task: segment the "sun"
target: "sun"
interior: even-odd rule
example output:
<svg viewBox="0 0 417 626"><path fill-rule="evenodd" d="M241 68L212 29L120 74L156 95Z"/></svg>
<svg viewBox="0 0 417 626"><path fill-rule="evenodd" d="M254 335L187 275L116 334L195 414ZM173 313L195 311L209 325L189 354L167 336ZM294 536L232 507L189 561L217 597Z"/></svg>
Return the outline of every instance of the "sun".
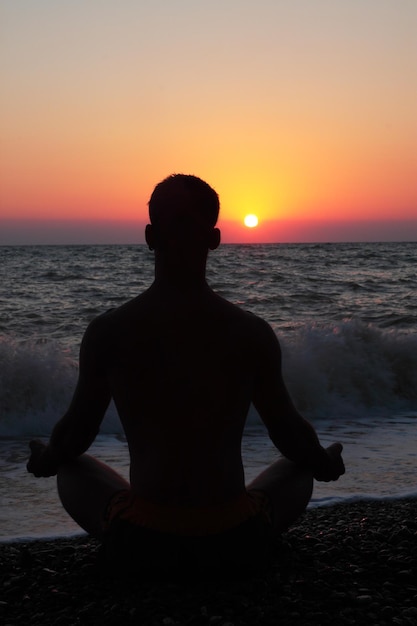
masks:
<svg viewBox="0 0 417 626"><path fill-rule="evenodd" d="M253 228L257 226L258 224L258 217L254 214L249 214L245 216L244 221L245 226L249 228Z"/></svg>

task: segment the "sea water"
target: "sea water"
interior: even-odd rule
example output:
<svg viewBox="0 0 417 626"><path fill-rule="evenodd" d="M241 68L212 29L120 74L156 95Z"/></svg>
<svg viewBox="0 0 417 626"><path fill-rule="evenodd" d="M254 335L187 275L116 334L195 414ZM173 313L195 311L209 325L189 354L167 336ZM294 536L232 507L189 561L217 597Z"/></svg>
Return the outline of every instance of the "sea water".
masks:
<svg viewBox="0 0 417 626"><path fill-rule="evenodd" d="M258 245L224 245L209 255L208 282L220 295L266 319L277 333L282 347L284 378L297 408L313 423L324 445L337 440L343 443L347 472L337 483L316 483L312 506L360 497L393 498L405 495L417 496L417 272L417 243ZM86 326L96 315L131 298L149 286L153 279L153 255L144 245L122 246L0 246L0 539L70 535L78 530L59 505L54 479L37 479L25 472L30 438L47 439L53 425L68 406L77 377L78 348ZM243 444L243 457L247 481L278 457L255 410L250 409ZM110 406L98 436L90 451L128 477L128 450L114 407Z"/></svg>

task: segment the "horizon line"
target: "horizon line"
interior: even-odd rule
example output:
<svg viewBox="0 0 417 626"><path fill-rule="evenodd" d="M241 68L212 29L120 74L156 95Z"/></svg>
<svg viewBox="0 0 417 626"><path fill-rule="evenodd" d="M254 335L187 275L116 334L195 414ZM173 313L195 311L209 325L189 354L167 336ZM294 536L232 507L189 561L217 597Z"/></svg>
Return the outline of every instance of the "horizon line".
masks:
<svg viewBox="0 0 417 626"><path fill-rule="evenodd" d="M391 240L385 238L380 240L358 240L312 241L277 241L261 242L235 241L231 242L225 241L220 243L219 247L239 245L240 246L264 246L287 245L336 245L345 244L349 245L394 244L410 244L417 243L417 239ZM137 242L99 242L93 243L81 242L35 243L4 243L0 242L0 247L61 247L98 247L121 246L147 246L146 242Z"/></svg>

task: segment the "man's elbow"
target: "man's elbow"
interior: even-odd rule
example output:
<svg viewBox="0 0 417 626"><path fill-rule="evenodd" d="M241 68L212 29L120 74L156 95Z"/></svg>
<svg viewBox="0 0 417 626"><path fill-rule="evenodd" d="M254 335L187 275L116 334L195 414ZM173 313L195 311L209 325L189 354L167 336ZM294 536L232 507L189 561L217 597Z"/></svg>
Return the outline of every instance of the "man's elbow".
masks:
<svg viewBox="0 0 417 626"><path fill-rule="evenodd" d="M99 431L97 425L85 421L74 423L67 414L55 427L51 436L50 445L54 452L61 457L63 461L70 460L79 456L88 449L95 439Z"/></svg>

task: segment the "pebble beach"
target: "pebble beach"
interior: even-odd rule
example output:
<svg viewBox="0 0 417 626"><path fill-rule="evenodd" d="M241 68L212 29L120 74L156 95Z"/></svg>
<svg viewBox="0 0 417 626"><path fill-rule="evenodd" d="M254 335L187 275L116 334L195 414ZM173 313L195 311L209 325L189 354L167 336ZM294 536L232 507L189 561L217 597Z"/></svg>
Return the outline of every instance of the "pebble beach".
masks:
<svg viewBox="0 0 417 626"><path fill-rule="evenodd" d="M266 573L246 580L189 580L181 582L114 578L101 566L99 543L86 536L41 541L0 543L0 622L5 626L35 625L118 624L136 624L142 626L199 626L310 625L324 626L328 624L415 625L417 621L417 499L396 500L366 500L311 509L285 535L272 566Z"/></svg>

